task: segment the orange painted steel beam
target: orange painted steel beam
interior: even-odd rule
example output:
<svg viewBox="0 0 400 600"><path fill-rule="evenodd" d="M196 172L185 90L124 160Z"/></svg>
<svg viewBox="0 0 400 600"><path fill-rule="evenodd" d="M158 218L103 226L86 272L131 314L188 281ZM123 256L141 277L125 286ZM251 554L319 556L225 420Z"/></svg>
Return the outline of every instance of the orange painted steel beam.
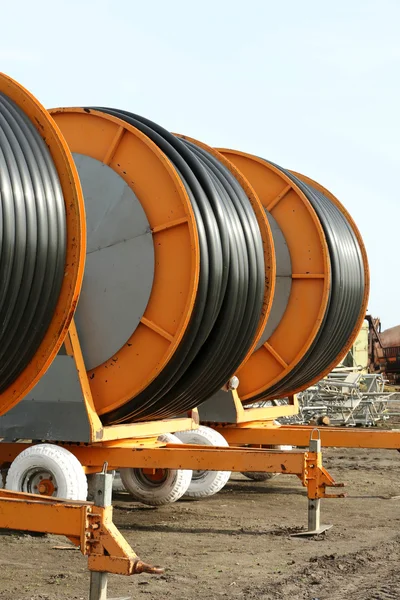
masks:
<svg viewBox="0 0 400 600"><path fill-rule="evenodd" d="M343 495L327 495L326 487L342 487L342 483L337 485L322 465L322 453L296 450L291 451L269 450L258 448L215 447L192 445L175 445L169 444L165 447L151 448L123 447L106 447L99 445L86 446L71 444L63 444L73 453L89 472L100 471L102 463L107 462L109 470L124 468L157 469L185 469L214 471L218 470L238 472L248 472L257 471L297 475L308 491L308 497L312 499L326 497L343 497ZM30 444L19 443L1 443L0 448L0 464L10 462ZM135 440L129 440L133 444Z"/></svg>
<svg viewBox="0 0 400 600"><path fill-rule="evenodd" d="M219 426L215 427L225 438L230 444L239 445L253 444L258 445L291 445L301 447L308 447L311 434L315 427L311 426L284 425L279 427L273 427L270 422L255 422L240 426ZM362 428L349 428L319 427L322 447L336 447L382 449L400 449L400 430L378 430Z"/></svg>
<svg viewBox="0 0 400 600"><path fill-rule="evenodd" d="M0 91L10 98L23 111L46 142L56 169L61 185L64 199L67 223L66 262L65 272L60 294L51 323L34 357L10 387L0 395L0 414L4 414L19 402L34 386L44 374L56 356L65 338L78 301L83 278L86 250L86 227L84 206L82 192L78 175L70 150L59 129L45 108L25 88L4 74L0 72Z"/></svg>
<svg viewBox="0 0 400 600"><path fill-rule="evenodd" d="M62 535L75 538L78 544L85 548L85 531L89 525L88 512L92 510L89 503L84 503L69 501L67 503L51 498L52 502L47 501L47 497L0 490L0 527L8 529L27 530L35 532L47 532L56 535Z"/></svg>
<svg viewBox="0 0 400 600"><path fill-rule="evenodd" d="M57 499L47 497L8 491L0 489L0 528L49 533L56 535L64 535L80 548L82 554L88 557L88 566L90 570L126 575L130 575L143 572L152 573L158 573L162 571L142 562L122 536L112 521L112 507L100 508L91 503Z"/></svg>
<svg viewBox="0 0 400 600"><path fill-rule="evenodd" d="M101 467L106 461L110 470L122 468L159 468L205 470L254 471L281 472L296 474L302 473L305 459L303 451L293 451L285 453L277 451L261 449L214 447L191 445L167 445L166 447L150 448L124 447L114 446L110 447L99 444L88 446L69 444L64 444L79 460L86 467ZM10 463L19 453L32 444L1 442L0 447L0 463ZM136 442L131 440L132 445Z"/></svg>
<svg viewBox="0 0 400 600"><path fill-rule="evenodd" d="M297 395L289 396L286 404L282 405L261 407L244 407L236 390L232 390L226 393L231 397L227 396L227 400L233 403L235 417L235 421L230 421L229 426L242 427L246 427L253 422L257 425L261 421L268 423L269 426L276 427L273 420L280 417L297 415L299 411ZM207 425L212 428L217 428L221 425L228 426L227 423L202 420L202 424Z"/></svg>

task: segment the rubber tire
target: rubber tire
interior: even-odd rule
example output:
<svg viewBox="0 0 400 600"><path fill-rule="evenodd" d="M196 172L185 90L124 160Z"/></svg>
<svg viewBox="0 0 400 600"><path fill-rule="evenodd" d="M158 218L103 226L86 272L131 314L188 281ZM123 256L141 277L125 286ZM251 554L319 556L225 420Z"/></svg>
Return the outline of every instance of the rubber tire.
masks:
<svg viewBox="0 0 400 600"><path fill-rule="evenodd" d="M259 481L257 482L272 480L281 475L281 473L259 472L243 472L241 473L249 479L255 481ZM294 446L282 445L272 446L271 449L286 450L292 450Z"/></svg>
<svg viewBox="0 0 400 600"><path fill-rule="evenodd" d="M126 492L126 489L122 481L121 476L119 471L116 471L113 480L113 486L112 484L113 493L117 493Z"/></svg>
<svg viewBox="0 0 400 600"><path fill-rule="evenodd" d="M57 492L54 496L60 498L72 500L81 500L85 501L87 497L87 479L82 466L76 457L70 452L64 448L53 444L37 444L29 447L23 451L15 458L10 467L6 479L6 489L21 492L26 492L27 490L24 485L24 476L28 469L32 469L37 467L42 468L52 473L57 484Z"/></svg>
<svg viewBox="0 0 400 600"><path fill-rule="evenodd" d="M124 468L120 470L121 481L126 490L138 501L144 504L154 506L160 506L172 503L177 501L184 495L190 484L192 477L192 470L173 469L169 469L166 480L162 482L159 486L151 485L147 486L140 476L141 469L129 468ZM178 444L182 443L174 434L162 434L158 439L163 442L174 444Z"/></svg>
<svg viewBox="0 0 400 600"><path fill-rule="evenodd" d="M197 471L198 477L193 477L188 489L185 494L185 497L200 499L211 496L219 492L227 483L231 475L231 471ZM206 426L200 426L197 430L178 432L175 434L183 443L208 446L219 446L228 447L228 443L220 433Z"/></svg>
<svg viewBox="0 0 400 600"><path fill-rule="evenodd" d="M112 493L118 494L126 491L121 481L119 471L116 471L113 480L112 489ZM94 492L93 487L95 474L87 474L88 491L87 500L90 501L94 501Z"/></svg>

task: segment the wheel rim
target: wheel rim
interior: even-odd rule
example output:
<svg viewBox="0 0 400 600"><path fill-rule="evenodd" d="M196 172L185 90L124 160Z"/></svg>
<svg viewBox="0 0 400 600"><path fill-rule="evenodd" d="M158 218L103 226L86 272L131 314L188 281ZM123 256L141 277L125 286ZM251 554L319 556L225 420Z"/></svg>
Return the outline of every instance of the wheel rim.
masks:
<svg viewBox="0 0 400 600"><path fill-rule="evenodd" d="M147 486L155 487L159 487L165 483L167 479L169 471L168 469L135 469L135 473L139 481L143 484Z"/></svg>
<svg viewBox="0 0 400 600"><path fill-rule="evenodd" d="M23 492L49 496L57 495L58 487L56 479L53 473L41 467L35 467L24 472L21 487Z"/></svg>

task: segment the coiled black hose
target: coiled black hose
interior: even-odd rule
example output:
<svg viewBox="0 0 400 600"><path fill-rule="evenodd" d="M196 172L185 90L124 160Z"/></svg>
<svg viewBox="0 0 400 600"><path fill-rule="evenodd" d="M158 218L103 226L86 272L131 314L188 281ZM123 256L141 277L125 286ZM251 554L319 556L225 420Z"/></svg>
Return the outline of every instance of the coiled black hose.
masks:
<svg viewBox="0 0 400 600"><path fill-rule="evenodd" d="M262 238L255 214L243 189L227 168L209 153L191 142L180 139L154 123L129 112L106 108L95 108L105 113L118 117L143 132L164 152L174 165L184 184L193 207L199 236L200 250L200 281L191 321L175 354L160 374L145 390L123 406L102 416L104 423L114 423L129 420L139 421L151 418L166 418L186 411L199 405L222 387L234 373L247 353L255 335L263 307L265 272Z"/></svg>
<svg viewBox="0 0 400 600"><path fill-rule="evenodd" d="M253 401L273 396L282 397L295 389L303 389L326 370L340 353L347 343L355 328L361 312L363 304L365 281L363 258L357 238L345 216L329 198L288 171L278 166L274 165L297 185L311 203L319 219L327 240L331 269L331 284L328 304L323 321L316 337L303 358L279 383L258 395L253 397Z"/></svg>
<svg viewBox="0 0 400 600"><path fill-rule="evenodd" d="M0 93L0 302L0 393L4 391L22 372L32 359L44 337L52 319L59 296L64 275L66 248L66 217L63 195L57 172L46 144L28 118L16 104L4 94Z"/></svg>

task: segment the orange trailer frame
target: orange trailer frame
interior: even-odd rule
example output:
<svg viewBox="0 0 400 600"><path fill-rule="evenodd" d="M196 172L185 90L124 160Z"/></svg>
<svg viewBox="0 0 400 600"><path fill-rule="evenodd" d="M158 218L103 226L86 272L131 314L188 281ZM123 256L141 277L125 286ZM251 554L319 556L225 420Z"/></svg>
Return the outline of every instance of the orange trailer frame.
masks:
<svg viewBox="0 0 400 600"><path fill-rule="evenodd" d="M311 433L316 427L296 424L282 425L275 420L280 417L291 416L298 414L298 405L296 396L289 398L288 405L254 408L244 407L236 391L231 391L228 400L233 403L235 414L235 422L228 423L204 421L202 423L216 430L224 436L228 443L237 446L248 445L261 446L290 445L298 447L308 447ZM364 428L355 428L320 426L319 430L322 447L370 448L375 449L389 449L400 450L400 429L386 430L375 430Z"/></svg>
<svg viewBox="0 0 400 600"><path fill-rule="evenodd" d="M0 528L43 533L66 536L75 546L79 547L83 555L88 557L88 567L90 571L128 575L138 574L144 572L158 574L161 570L142 562L112 522L112 506L99 507L90 502L63 500L50 497L21 493L0 489Z"/></svg>
<svg viewBox="0 0 400 600"><path fill-rule="evenodd" d="M306 488L309 499L333 498L343 497L343 494L327 494L327 487L344 487L335 481L322 465L322 451L300 450L284 451L260 448L226 447L215 447L181 444L177 445L171 444L155 447L139 447L138 440L129 439L120 441L114 444L102 443L89 445L79 444L59 444L74 454L81 463L86 473L98 473L103 463L107 461L109 470L117 470L121 468L139 468L151 471L158 469L186 469L214 471L218 470L238 472L267 472L297 475ZM9 465L22 451L31 446L32 442L1 442L0 447L0 460L3 467Z"/></svg>
<svg viewBox="0 0 400 600"><path fill-rule="evenodd" d="M307 443L310 447L306 450L283 451L264 448L244 448L239 444L235 447L216 447L180 444L176 445L158 441L158 436L163 433L194 429L198 428L199 418L197 410L191 411L187 417L140 423L132 423L108 426L103 426L95 409L80 345L74 322L72 322L65 342L65 350L74 361L90 426L90 442L66 442L62 440L53 440L55 444L65 447L78 459L87 474L99 473L106 462L109 471L125 468L138 468L153 472L158 469L177 469L244 472L258 471L296 475L307 489L307 495L310 502L318 502L323 498L340 498L345 494L329 494L327 488L344 487L336 482L323 466L321 448L316 444L311 431ZM38 442L26 439L22 441L10 441L4 440L0 442L0 467L5 470L22 451ZM287 414L294 414L297 410L297 401L293 397L291 406L286 407Z"/></svg>

